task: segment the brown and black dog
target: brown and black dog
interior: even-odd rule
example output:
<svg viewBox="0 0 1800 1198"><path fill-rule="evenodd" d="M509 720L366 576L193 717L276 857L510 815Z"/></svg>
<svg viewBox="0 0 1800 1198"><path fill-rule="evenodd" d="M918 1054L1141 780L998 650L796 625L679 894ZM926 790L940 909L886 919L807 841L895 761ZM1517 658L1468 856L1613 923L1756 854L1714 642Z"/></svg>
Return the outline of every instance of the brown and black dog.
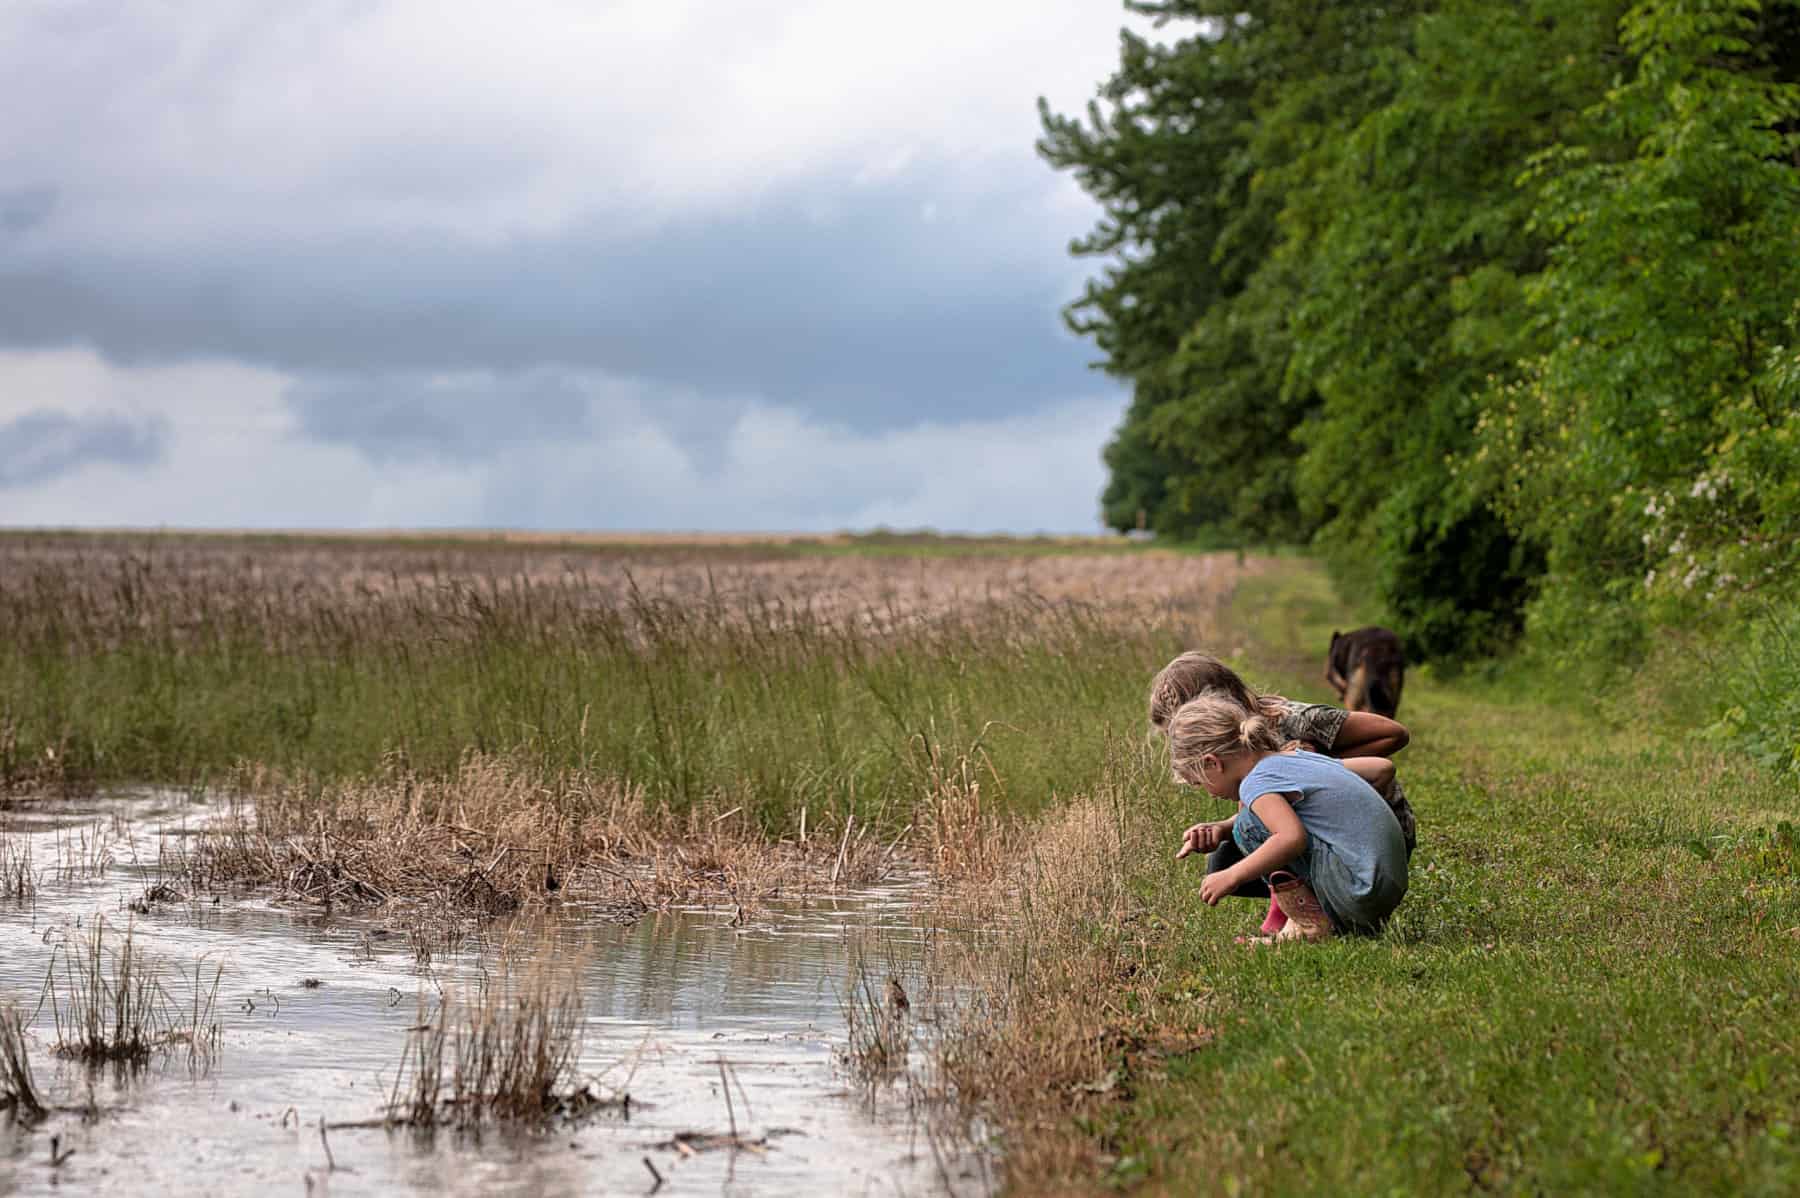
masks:
<svg viewBox="0 0 1800 1198"><path fill-rule="evenodd" d="M1405 657L1401 641L1395 633L1385 628L1370 626L1347 633L1334 632L1329 650L1325 677L1337 692L1347 710L1372 712L1390 718L1396 716L1404 683Z"/></svg>

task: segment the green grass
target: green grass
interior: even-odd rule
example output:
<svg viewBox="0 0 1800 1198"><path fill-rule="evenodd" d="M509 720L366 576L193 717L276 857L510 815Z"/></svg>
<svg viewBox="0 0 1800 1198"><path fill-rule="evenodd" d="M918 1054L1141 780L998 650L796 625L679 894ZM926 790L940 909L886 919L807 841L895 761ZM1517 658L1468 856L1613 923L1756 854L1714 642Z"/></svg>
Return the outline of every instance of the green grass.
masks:
<svg viewBox="0 0 1800 1198"><path fill-rule="evenodd" d="M1172 1193L1792 1193L1800 1188L1800 854L1794 783L1648 717L1624 724L1575 697L1521 702L1518 684L1446 683L1425 675L1409 680L1403 714L1415 737L1399 761L1421 824L1409 895L1385 938L1266 951L1231 943L1260 919L1260 907L1230 900L1213 910L1197 901L1198 873L1148 846L1139 890L1160 925L1161 981L1140 1017L1152 1025L1214 1028L1210 1046L1172 1059L1127 1058L1125 1100L1084 1115L1114 1162L1102 1180ZM1314 579L1296 573L1244 597L1269 639L1246 654L1278 682L1301 664L1288 632L1313 641L1329 619ZM1169 849L1186 821L1221 810L1210 799L1165 799Z"/></svg>

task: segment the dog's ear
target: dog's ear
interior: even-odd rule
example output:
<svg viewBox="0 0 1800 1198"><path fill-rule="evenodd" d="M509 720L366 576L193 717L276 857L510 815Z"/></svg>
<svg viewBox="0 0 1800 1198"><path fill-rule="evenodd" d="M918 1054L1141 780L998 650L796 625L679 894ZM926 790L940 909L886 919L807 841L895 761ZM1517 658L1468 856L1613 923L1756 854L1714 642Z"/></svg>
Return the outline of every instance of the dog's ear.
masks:
<svg viewBox="0 0 1800 1198"><path fill-rule="evenodd" d="M1341 631L1334 630L1332 634L1331 642L1331 646L1334 650L1342 636Z"/></svg>

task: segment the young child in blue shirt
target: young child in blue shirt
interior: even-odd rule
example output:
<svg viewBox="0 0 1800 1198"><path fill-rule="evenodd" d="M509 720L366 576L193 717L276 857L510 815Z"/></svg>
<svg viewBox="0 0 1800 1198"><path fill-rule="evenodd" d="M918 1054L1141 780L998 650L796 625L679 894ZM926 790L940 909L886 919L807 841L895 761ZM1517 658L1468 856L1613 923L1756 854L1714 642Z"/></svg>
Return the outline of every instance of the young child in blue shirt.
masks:
<svg viewBox="0 0 1800 1198"><path fill-rule="evenodd" d="M1166 725L1176 779L1204 788L1216 797L1236 799L1241 806L1230 833L1244 856L1232 865L1206 875L1200 894L1210 906L1261 877L1288 920L1275 938L1316 940L1344 932L1371 934L1380 931L1405 894L1408 882L1406 841L1392 808L1369 784L1335 760L1304 750L1283 751L1284 742L1274 722L1221 694L1211 691L1182 705ZM1182 855L1191 849L1185 836Z"/></svg>

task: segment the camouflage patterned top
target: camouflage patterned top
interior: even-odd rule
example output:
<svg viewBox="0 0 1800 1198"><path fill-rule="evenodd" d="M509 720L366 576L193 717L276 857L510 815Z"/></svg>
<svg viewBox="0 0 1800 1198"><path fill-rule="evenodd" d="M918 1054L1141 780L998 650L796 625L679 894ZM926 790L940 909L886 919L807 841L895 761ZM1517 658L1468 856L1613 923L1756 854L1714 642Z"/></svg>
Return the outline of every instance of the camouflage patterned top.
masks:
<svg viewBox="0 0 1800 1198"><path fill-rule="evenodd" d="M1279 722L1279 731L1286 739L1302 741L1312 751L1329 754L1349 714L1346 710L1322 704L1304 704L1285 700L1286 713Z"/></svg>
<svg viewBox="0 0 1800 1198"><path fill-rule="evenodd" d="M1349 714L1346 710L1323 704L1304 704L1285 699L1286 713L1279 722L1280 733L1285 738L1302 742L1304 746L1317 752L1330 754ZM1400 823L1409 857L1416 845L1416 819L1399 780L1397 776L1385 796Z"/></svg>

